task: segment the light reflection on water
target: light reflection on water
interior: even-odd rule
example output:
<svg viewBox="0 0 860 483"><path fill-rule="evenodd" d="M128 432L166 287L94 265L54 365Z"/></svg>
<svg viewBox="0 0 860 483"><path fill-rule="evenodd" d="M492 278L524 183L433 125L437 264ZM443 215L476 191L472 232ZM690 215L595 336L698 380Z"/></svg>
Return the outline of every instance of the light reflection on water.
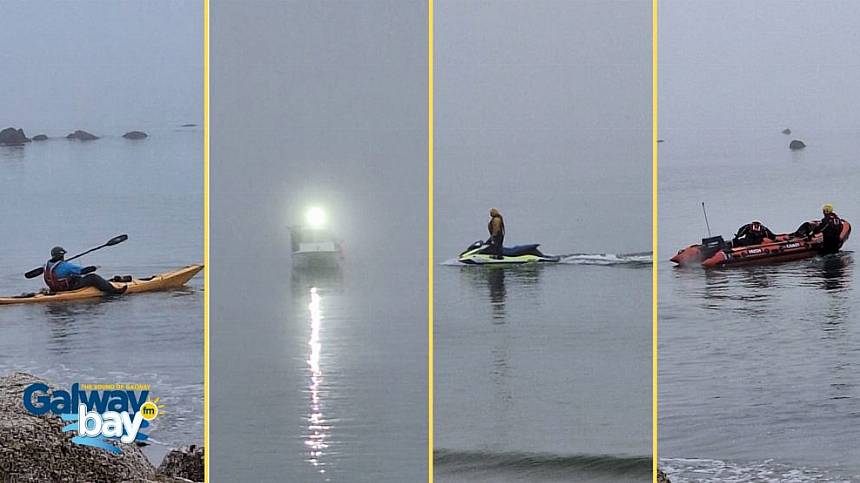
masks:
<svg viewBox="0 0 860 483"><path fill-rule="evenodd" d="M509 285L514 293L522 295L538 306L542 303L537 295L540 291L540 275L545 266L538 264L527 264L518 266L492 266L488 267L476 266L461 267L460 270L464 283L473 289L476 296L487 301L491 309L491 316L493 325L504 325L508 317L507 302ZM486 296L482 293L486 290Z"/></svg>
<svg viewBox="0 0 860 483"><path fill-rule="evenodd" d="M337 310L331 306L341 292L342 284L342 273L339 267L307 267L300 269L294 269L292 273L292 294L296 307L303 307L301 317L307 321L307 356L306 365L307 383L302 389L307 395L307 411L305 415L304 454L303 459L313 467L326 481L330 481L334 462L332 450L332 426L336 418L332 418L331 378L327 377L324 367L328 367L329 377L334 363L331 352L323 356L324 322L326 318L324 307L328 306L328 311ZM329 352L333 347L329 339Z"/></svg>
<svg viewBox="0 0 860 483"><path fill-rule="evenodd" d="M512 336L509 329L510 319L507 306L509 291L519 296L523 296L536 308L542 304L538 296L540 289L540 275L545 266L538 264L526 264L510 266L473 266L461 267L460 272L464 283L470 287L475 296L488 304L490 308L490 323L496 336L490 339L494 342L490 347L491 363L490 375L502 416L512 409L511 374L511 352ZM498 427L499 434L508 433L505 424L506 417L500 417Z"/></svg>
<svg viewBox="0 0 860 483"><path fill-rule="evenodd" d="M320 335L320 331L323 318L321 306L322 299L316 287L311 287L309 292L310 300L308 306L310 326L309 352L308 363L310 378L309 390L310 400L308 419L308 431L305 443L308 450L308 462L318 469L321 474L325 474L325 464L323 458L328 447L327 440L331 427L327 422L323 413L322 389L324 381L324 377L320 361L322 345Z"/></svg>

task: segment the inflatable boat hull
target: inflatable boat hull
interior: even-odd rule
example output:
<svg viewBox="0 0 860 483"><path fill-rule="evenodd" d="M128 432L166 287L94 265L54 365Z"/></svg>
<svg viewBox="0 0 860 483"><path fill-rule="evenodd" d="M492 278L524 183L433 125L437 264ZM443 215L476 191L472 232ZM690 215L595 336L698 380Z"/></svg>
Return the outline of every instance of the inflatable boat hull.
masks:
<svg viewBox="0 0 860 483"><path fill-rule="evenodd" d="M679 251L670 261L682 266L700 266L706 268L710 268L759 264L777 263L813 257L821 253L823 249L823 234L817 234L809 238L785 234L777 235L776 240L767 240L762 244L732 248L727 244L720 247L706 244L692 245ZM844 219L839 245L839 249L849 237L851 232L851 225ZM716 239L707 239L703 242Z"/></svg>

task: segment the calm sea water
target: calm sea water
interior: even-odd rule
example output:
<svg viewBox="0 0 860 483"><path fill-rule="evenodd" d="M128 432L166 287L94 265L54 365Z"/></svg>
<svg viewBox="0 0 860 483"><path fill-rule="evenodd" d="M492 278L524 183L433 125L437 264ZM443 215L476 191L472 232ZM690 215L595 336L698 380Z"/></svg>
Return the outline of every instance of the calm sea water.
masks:
<svg viewBox="0 0 860 483"><path fill-rule="evenodd" d="M216 444L219 480L251 479L257 481L420 481L426 473L427 357L426 320L426 292L415 289L422 262L402 257L386 260L393 265L378 264L379 260L351 254L337 270L292 269L288 257L268 257L269 249L260 249L266 253L259 264L232 269L232 279L248 281L236 290L255 295L228 303L216 302L213 348L219 352L213 363L213 414L217 415L215 437L250 449L241 453L227 451L227 442Z"/></svg>
<svg viewBox="0 0 860 483"><path fill-rule="evenodd" d="M438 481L650 481L651 427L650 106L649 2L531 1L527 8L516 2L441 2L436 21L435 232L436 266L435 285L435 469ZM464 248L487 235L488 210L497 207L506 218L506 245L538 243L547 254L568 255L561 264L523 267L464 267L451 263Z"/></svg>
<svg viewBox="0 0 860 483"><path fill-rule="evenodd" d="M46 133L57 138L20 147L0 147L0 212L3 222L3 249L0 255L0 293L7 295L38 291L42 286L41 278L26 280L23 273L44 263L53 245L63 245L71 255L101 244L117 234L128 233L129 241L86 255L80 262L100 266L101 275L128 274L146 276L202 261L202 172L202 131L197 128L181 128L177 125L144 127L151 137L142 141L125 141L111 128L101 140L83 143L60 138L73 129ZM60 385L82 382L151 384L153 396L164 406L150 435L158 444L148 450L157 457L171 446L203 442L203 288L202 275L198 275L185 289L104 300L0 307L0 374L23 370Z"/></svg>
<svg viewBox="0 0 860 483"><path fill-rule="evenodd" d="M437 274L436 375L436 464L439 481L650 481L649 359L650 355L648 312L650 268L646 263L629 262L610 266L564 264L511 268L442 266Z"/></svg>
<svg viewBox="0 0 860 483"><path fill-rule="evenodd" d="M632 226L628 232L617 225L606 232L580 232L572 225L551 229L547 224L552 217L518 217L539 199L534 193L494 193L507 206L517 207L507 219L509 244L547 241L541 248L547 253L566 255L560 264L507 267L464 266L456 264L456 254L472 241L484 235L485 218L477 214L469 228L450 201L440 201L441 220L437 229L437 258L442 262L435 274L435 391L436 481L650 481L650 340L651 258L643 231ZM553 214L576 203L576 190L547 194L555 203L547 210ZM591 193L591 201L609 203L612 193ZM520 183L547 186L541 179L521 176ZM442 184L456 184L454 173L442 174ZM632 187L627 196L636 197L633 179L619 181Z"/></svg>
<svg viewBox="0 0 860 483"><path fill-rule="evenodd" d="M708 271L673 268L667 260L679 249L707 234L699 202L707 201L712 232L728 237L741 225L757 217L776 232L793 231L802 221L820 217L820 204L832 201L838 214L853 223L860 213L860 204L855 195L860 178L856 154L860 148L857 130L816 130L793 125L794 136L780 135L781 125L767 130L664 131L666 142L661 144L660 227L660 455L672 481L860 481L860 404L860 305L855 286L855 239L849 240L840 254L778 265ZM796 136L810 145L804 151L790 152L786 146Z"/></svg>

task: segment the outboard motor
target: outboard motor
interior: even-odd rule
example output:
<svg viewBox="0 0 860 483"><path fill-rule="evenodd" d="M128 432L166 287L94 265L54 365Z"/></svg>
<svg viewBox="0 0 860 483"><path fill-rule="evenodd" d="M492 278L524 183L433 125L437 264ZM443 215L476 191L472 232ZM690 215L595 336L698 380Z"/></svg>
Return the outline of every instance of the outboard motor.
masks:
<svg viewBox="0 0 860 483"><path fill-rule="evenodd" d="M707 259L711 257L718 251L724 249L727 245L722 236L715 236L708 238L703 238L701 244L701 251L703 259Z"/></svg>

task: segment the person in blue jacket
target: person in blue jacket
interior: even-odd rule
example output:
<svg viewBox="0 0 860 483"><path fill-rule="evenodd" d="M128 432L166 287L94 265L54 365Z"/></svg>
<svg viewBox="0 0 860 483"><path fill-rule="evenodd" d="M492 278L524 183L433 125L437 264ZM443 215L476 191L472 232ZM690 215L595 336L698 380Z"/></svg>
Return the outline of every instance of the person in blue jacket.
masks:
<svg viewBox="0 0 860 483"><path fill-rule="evenodd" d="M44 281L52 292L60 292L80 289L86 287L94 287L107 294L117 295L122 294L128 289L124 284L121 288L117 288L111 283L95 273L97 267L93 266L82 267L64 260L65 250L58 246L51 249L51 258L44 267Z"/></svg>

